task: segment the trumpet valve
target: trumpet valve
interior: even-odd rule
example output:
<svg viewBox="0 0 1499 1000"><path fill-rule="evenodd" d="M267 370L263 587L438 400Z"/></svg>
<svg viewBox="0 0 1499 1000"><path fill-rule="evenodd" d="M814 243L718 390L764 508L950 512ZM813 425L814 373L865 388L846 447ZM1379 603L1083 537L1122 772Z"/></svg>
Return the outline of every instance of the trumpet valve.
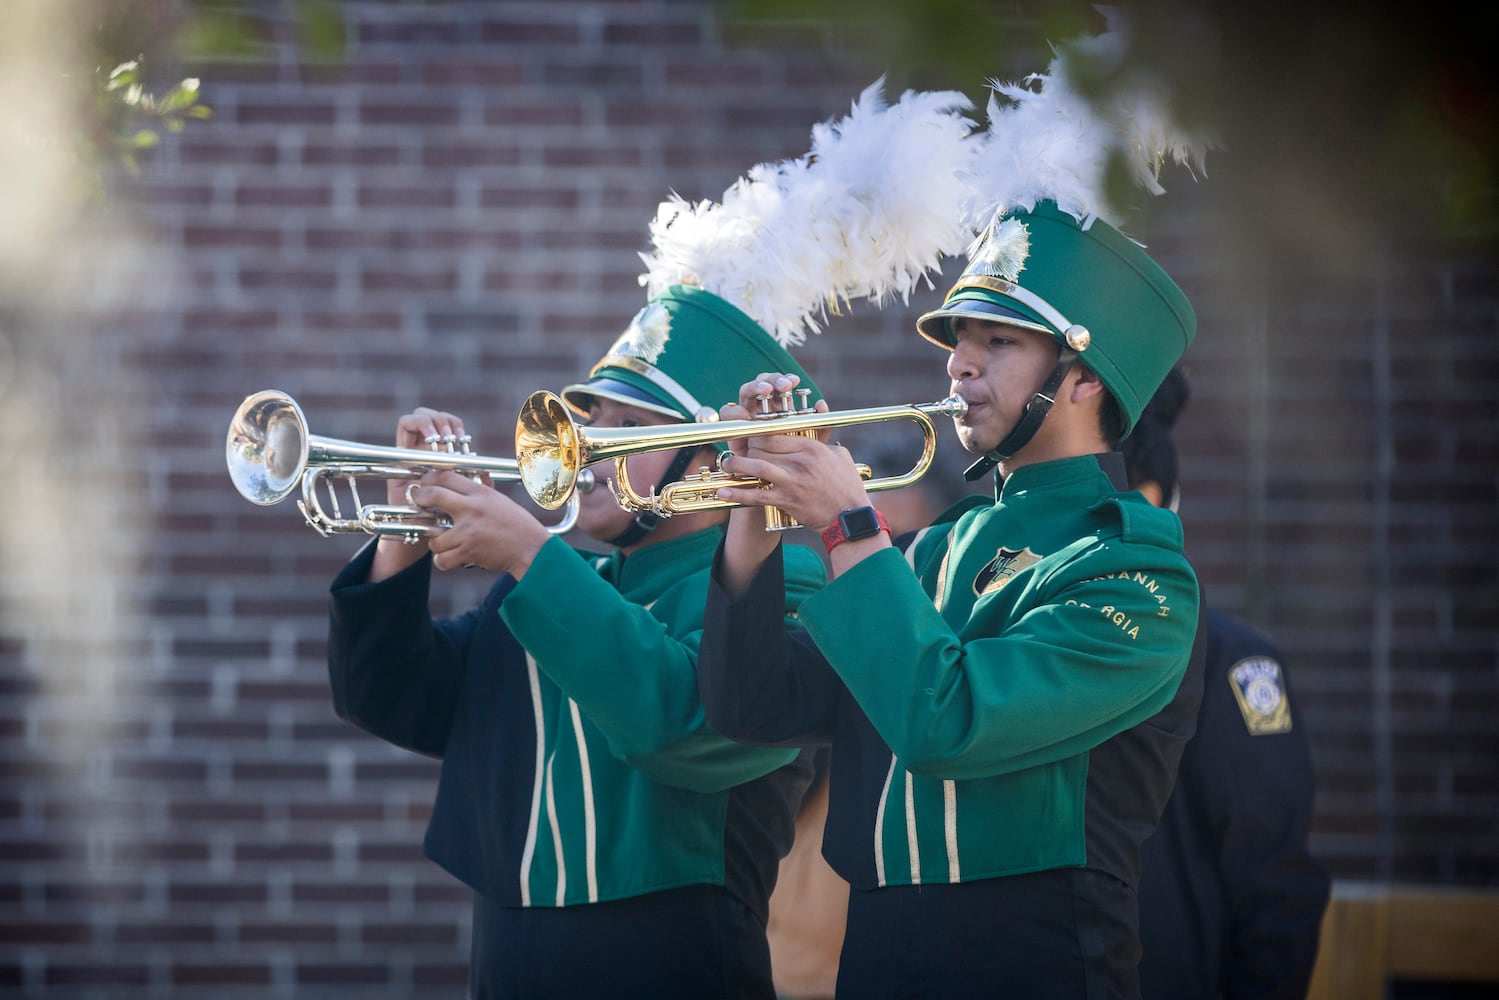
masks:
<svg viewBox="0 0 1499 1000"><path fill-rule="evenodd" d="M765 531L786 531L801 527L800 523L793 517L781 509L773 506L768 506L764 508Z"/></svg>

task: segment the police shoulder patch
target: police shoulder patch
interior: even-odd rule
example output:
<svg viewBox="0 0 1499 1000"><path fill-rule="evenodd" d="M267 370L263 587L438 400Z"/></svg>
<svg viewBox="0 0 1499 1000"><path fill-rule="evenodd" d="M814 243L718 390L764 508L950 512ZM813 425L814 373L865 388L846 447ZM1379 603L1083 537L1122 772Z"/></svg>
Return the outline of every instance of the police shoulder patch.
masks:
<svg viewBox="0 0 1499 1000"><path fill-rule="evenodd" d="M1291 713L1279 662L1267 656L1255 656L1238 661L1228 670L1228 680L1250 735L1261 735L1289 732L1292 727Z"/></svg>

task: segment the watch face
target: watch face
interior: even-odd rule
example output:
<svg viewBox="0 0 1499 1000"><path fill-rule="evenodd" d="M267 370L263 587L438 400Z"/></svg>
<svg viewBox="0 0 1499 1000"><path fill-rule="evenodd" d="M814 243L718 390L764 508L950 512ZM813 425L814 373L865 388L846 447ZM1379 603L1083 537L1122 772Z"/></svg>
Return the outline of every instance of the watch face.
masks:
<svg viewBox="0 0 1499 1000"><path fill-rule="evenodd" d="M881 530L874 507L868 506L844 511L840 516L840 521L846 538L850 540L856 540L872 536Z"/></svg>

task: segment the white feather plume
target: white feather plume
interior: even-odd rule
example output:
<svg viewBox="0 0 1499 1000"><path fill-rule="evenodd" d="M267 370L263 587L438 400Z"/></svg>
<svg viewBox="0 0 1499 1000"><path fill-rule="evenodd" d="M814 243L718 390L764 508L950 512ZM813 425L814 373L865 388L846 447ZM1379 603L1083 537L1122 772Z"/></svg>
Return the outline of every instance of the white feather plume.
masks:
<svg viewBox="0 0 1499 1000"><path fill-rule="evenodd" d="M1168 159L1201 171L1210 140L1191 136L1175 124L1160 83L1137 73L1124 78L1104 97L1090 99L1075 88L1073 60L1084 57L1106 73L1118 69L1128 44L1128 26L1117 12L1100 7L1108 18L1108 30L1101 35L1077 39L1056 48L1056 56L1046 72L1030 75L1018 83L991 82L992 93L987 110L989 125L975 172L973 196L965 207L965 218L981 235L995 215L1027 210L1048 198L1086 227L1097 217L1117 225L1117 210L1106 194L1106 175L1112 156L1124 155L1138 185L1154 194L1163 193L1158 171Z"/></svg>
<svg viewBox="0 0 1499 1000"><path fill-rule="evenodd" d="M652 298L674 284L696 284L739 307L786 347L801 344L808 332L819 332L828 312L859 298L882 304L897 295L903 298L940 266L941 255L961 253L972 233L962 217L978 143L970 138L975 125L961 113L972 105L961 92L906 92L893 106L884 100L882 78L864 90L846 117L814 126L810 152L796 159L756 165L725 192L720 202L689 202L675 195L661 204L650 226L652 251L640 255L648 270L640 279Z"/></svg>

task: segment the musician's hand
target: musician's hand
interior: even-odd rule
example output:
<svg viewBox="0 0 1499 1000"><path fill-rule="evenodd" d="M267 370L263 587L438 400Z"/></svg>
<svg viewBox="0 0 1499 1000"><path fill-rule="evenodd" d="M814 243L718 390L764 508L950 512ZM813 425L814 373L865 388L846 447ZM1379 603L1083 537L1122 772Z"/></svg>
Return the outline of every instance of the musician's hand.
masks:
<svg viewBox="0 0 1499 1000"><path fill-rule="evenodd" d="M749 419L762 414L763 409L772 413L799 412L799 397L794 393L800 381L800 376L793 373L781 373L765 372L740 386L738 402L724 405L719 411L722 420L738 420ZM730 442L730 447L738 454L744 454L748 445L743 440ZM828 406L825 400L819 400L812 409L816 412L828 412ZM762 407L761 396L768 397ZM791 392L789 400L784 394Z"/></svg>
<svg viewBox="0 0 1499 1000"><path fill-rule="evenodd" d="M440 511L452 520L452 526L428 539L435 567L440 570L472 566L509 573L519 579L550 536L546 528L529 512L502 493L455 472L435 472L424 476L412 491L411 499L420 506Z"/></svg>
<svg viewBox="0 0 1499 1000"><path fill-rule="evenodd" d="M399 418L395 438L395 447L403 449L447 451L450 441L455 449L465 434L463 421L453 414L425 407L419 407L413 411ZM387 483L387 503L395 505L404 505L406 501L405 492L413 480L392 480Z"/></svg>
<svg viewBox="0 0 1499 1000"><path fill-rule="evenodd" d="M830 433L822 429L815 440L798 433L768 433L731 442L731 455L720 463L722 470L736 477L747 477L759 480L764 488L726 487L717 491L720 499L738 504L779 507L805 526L820 532L833 522L841 511L870 503L853 460L846 448L825 442ZM785 401L782 393L795 388L800 379L796 374L764 373L741 387L739 404L723 408L724 418L742 419L759 405L757 397L769 393L770 412L780 412ZM826 401L819 401L813 411L828 412ZM767 419L767 430L773 430L775 421Z"/></svg>

